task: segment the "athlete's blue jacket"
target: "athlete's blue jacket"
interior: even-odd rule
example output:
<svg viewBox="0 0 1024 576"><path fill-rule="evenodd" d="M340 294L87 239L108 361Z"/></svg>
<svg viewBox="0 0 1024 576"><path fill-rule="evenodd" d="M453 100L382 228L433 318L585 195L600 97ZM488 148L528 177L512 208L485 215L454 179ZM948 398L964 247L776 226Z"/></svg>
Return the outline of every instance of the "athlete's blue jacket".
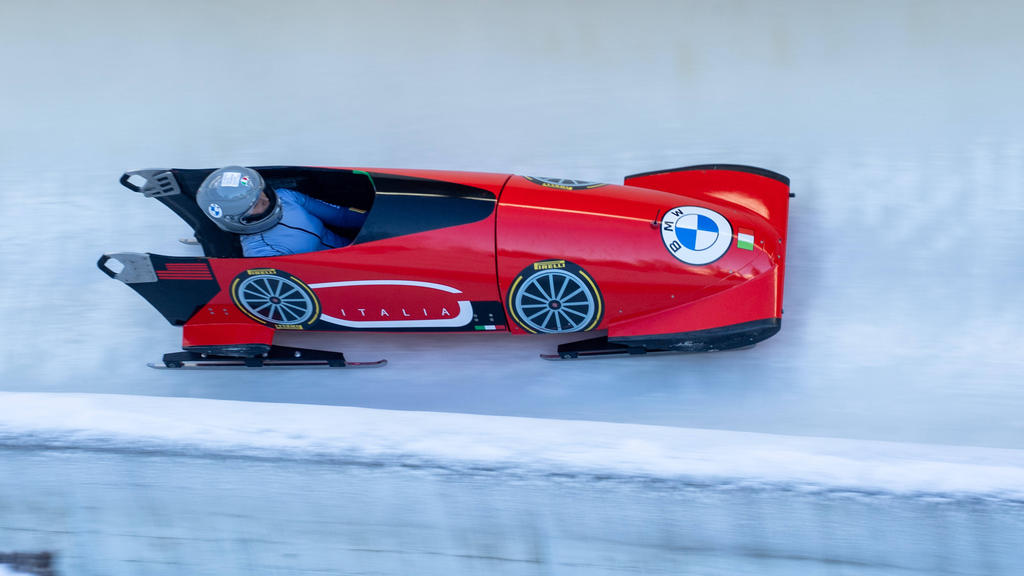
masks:
<svg viewBox="0 0 1024 576"><path fill-rule="evenodd" d="M240 237L244 255L248 257L262 257L294 254L347 246L351 241L338 235L324 225L326 224L342 228L357 228L363 224L366 217L365 213L327 203L307 196L297 191L283 188L274 190L282 207L282 217L279 223L270 229L258 234L243 235Z"/></svg>

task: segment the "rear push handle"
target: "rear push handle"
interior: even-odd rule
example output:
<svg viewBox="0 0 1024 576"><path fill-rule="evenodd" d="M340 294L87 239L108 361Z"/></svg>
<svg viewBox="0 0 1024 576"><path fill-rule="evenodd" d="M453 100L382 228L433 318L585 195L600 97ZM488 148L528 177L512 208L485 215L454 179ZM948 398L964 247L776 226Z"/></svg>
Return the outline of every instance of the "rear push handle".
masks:
<svg viewBox="0 0 1024 576"><path fill-rule="evenodd" d="M111 278L116 278L117 272L106 266L106 264L113 258L109 255L105 254L100 257L97 263L99 269Z"/></svg>
<svg viewBox="0 0 1024 576"><path fill-rule="evenodd" d="M100 270L111 278L119 280L127 284L151 283L159 281L149 254L141 253L116 253L112 254L104 254L99 258L97 265ZM112 260L115 264L111 265Z"/></svg>
<svg viewBox="0 0 1024 576"><path fill-rule="evenodd" d="M160 197L181 194L181 190L172 171L165 169L145 169L125 172L120 178L119 183L133 192L141 193L146 197Z"/></svg>

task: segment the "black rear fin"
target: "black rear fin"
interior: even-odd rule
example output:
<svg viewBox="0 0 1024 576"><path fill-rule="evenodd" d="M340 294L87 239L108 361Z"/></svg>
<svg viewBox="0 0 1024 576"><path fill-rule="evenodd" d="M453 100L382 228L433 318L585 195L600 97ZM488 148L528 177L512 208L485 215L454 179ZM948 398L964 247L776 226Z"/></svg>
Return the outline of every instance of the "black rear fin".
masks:
<svg viewBox="0 0 1024 576"><path fill-rule="evenodd" d="M99 269L109 276L125 283L142 296L173 325L182 326L221 291L206 258L197 257L174 257L142 253L116 253L103 255L97 263Z"/></svg>

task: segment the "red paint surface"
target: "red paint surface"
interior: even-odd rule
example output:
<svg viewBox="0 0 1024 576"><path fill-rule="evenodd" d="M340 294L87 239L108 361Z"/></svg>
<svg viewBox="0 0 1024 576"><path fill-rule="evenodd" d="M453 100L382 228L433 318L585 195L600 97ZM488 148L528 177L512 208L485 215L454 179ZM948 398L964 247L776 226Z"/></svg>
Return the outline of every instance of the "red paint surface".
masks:
<svg viewBox="0 0 1024 576"><path fill-rule="evenodd" d="M232 280L249 269L265 268L284 271L308 285L357 281L410 281L436 283L458 290L460 294L413 287L314 288L325 314L349 317L357 307L371 312L378 321L385 309L389 319L403 319L402 313L439 318L441 307L456 315L451 305L459 300L506 302L507 292L516 276L525 268L542 260L568 260L580 266L594 279L604 300L605 310L598 329L607 329L610 336L637 336L685 332L781 316L789 193L788 185L762 175L725 170L698 170L669 172L628 179L627 185L608 185L584 190L563 190L536 184L520 176L421 170L371 170L376 172L456 182L492 191L499 199L495 212L482 221L319 252L271 258L209 260L222 291L185 326L185 345L263 342L274 331L249 317L236 306L229 293ZM729 248L719 260L699 267L676 260L663 243L659 220L672 208L687 205L707 207L728 218L734 234ZM737 249L735 236L740 228L754 231L755 250ZM516 333L526 332L513 324L507 328Z"/></svg>

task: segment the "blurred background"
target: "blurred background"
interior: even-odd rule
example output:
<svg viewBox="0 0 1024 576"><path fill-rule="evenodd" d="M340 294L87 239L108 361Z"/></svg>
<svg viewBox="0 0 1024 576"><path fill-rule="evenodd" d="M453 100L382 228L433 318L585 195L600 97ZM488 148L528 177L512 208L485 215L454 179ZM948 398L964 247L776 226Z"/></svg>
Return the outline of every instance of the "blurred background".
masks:
<svg viewBox="0 0 1024 576"><path fill-rule="evenodd" d="M1012 1L714 2L439 1L97 2L0 2L0 236L1 390L114 393L586 420L869 440L1024 450L1024 356L1018 348L1024 319L1024 80L1024 5ZM783 173L793 180L783 331L751 351L714 355L553 364L536 359L559 340L477 336L333 336L323 342L356 360L388 358L388 368L355 373L185 374L150 371L144 364L180 346L180 334L135 294L99 273L94 263L103 252L193 253L176 241L190 230L161 205L119 187L117 177L130 168L287 164L473 170L620 182L625 174L709 162L751 164ZM511 574L678 573L1012 573L1024 565L1012 546L984 547L1000 534L1021 534L1020 505L943 502L941 512L917 502L838 504L800 496L806 521L852 528L800 549L807 536L777 537L771 511L793 510L784 494L760 493L725 503L698 500L684 522L632 485L610 491L626 514L607 521L635 527L639 545L601 560L590 554L604 545L583 529L572 549L590 562L485 563L488 570ZM18 480L22 472L90 477L111 506L128 505L112 493L119 473L175 466L112 455L103 460L8 454L0 464L9 473L0 500L0 552L66 543L63 568L70 573L117 573L140 549L123 543L124 526L90 532L99 522L60 486ZM495 484L495 479L432 477L402 480L383 499L432 502L421 519L432 538L465 544L469 557L488 557L471 535L487 520L481 509L504 511L496 540L557 548L551 526L574 523L591 508L559 508L557 521L543 513L568 494L556 487ZM50 514L73 518L62 541L4 531L2 513L45 518L9 490L36 484ZM279 497L309 479L270 463L242 474L213 466L225 492L246 485ZM483 567L446 556L442 566L417 555L409 564L383 564L351 551L340 573L471 573ZM173 515L175 485L147 475L130 499L156 512L123 522L156 523L152 515L194 525ZM327 469L299 509L309 513L343 474L348 495L360 495L381 478ZM700 534L711 534L715 549L747 550L745 557L681 565ZM222 550L218 573L291 573L297 561L230 564ZM872 556L880 534L897 535L905 546L893 557ZM569 498L599 507L603 486L572 486ZM258 513L250 538L285 537ZM376 511L383 525L401 524L403 507ZM936 516L950 520L944 533L917 530ZM701 525L704 507L722 511L716 524ZM636 563L653 546L657 561ZM850 564L835 558L856 547ZM661 541L636 526L653 526Z"/></svg>

